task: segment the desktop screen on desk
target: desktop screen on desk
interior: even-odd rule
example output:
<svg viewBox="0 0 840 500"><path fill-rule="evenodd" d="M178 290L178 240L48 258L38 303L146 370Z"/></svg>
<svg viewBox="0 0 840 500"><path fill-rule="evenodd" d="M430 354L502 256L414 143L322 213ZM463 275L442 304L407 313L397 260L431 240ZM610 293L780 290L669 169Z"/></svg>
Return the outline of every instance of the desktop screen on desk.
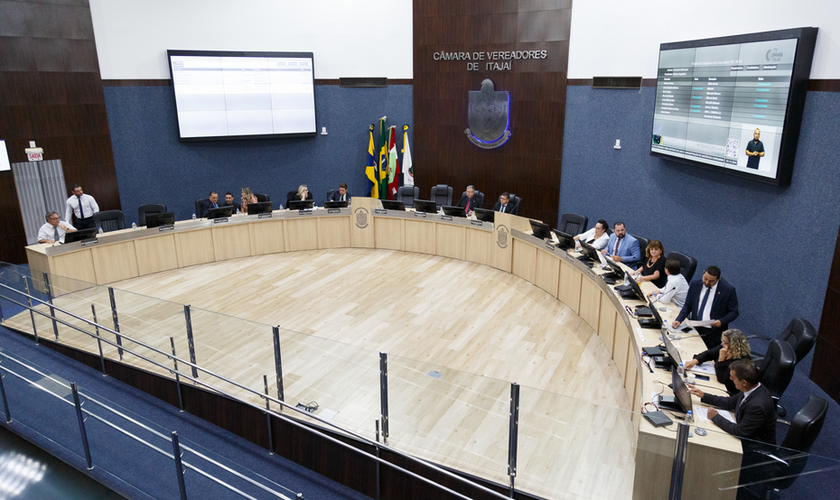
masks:
<svg viewBox="0 0 840 500"><path fill-rule="evenodd" d="M194 140L288 136L315 136L316 130L314 84L314 61L312 53L274 52L248 52L168 50L170 72L175 99L180 140Z"/></svg>

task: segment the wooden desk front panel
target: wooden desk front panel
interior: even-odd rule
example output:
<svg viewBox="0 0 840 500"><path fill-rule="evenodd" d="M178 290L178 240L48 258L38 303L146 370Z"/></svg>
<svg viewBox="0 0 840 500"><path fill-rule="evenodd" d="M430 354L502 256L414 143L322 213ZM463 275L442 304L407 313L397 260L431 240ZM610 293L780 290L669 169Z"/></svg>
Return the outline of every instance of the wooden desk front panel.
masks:
<svg viewBox="0 0 840 500"><path fill-rule="evenodd" d="M529 282L534 283L535 279L537 248L518 239L513 239L512 264L512 273Z"/></svg>
<svg viewBox="0 0 840 500"><path fill-rule="evenodd" d="M249 229L247 224L237 224L233 225L223 225L215 226L211 229L213 237L214 252L216 261L221 261L250 256L251 254Z"/></svg>
<svg viewBox="0 0 840 500"><path fill-rule="evenodd" d="M374 221L375 244L376 248L400 251L405 251L405 238L404 219L398 218L376 217Z"/></svg>
<svg viewBox="0 0 840 500"><path fill-rule="evenodd" d="M434 225L436 226L436 255L462 260L465 260L466 231L466 227L439 223Z"/></svg>
<svg viewBox="0 0 840 500"><path fill-rule="evenodd" d="M317 220L314 218L301 218L299 219L288 219L285 224L286 232L286 240L289 251L318 250L318 235Z"/></svg>
<svg viewBox="0 0 840 500"><path fill-rule="evenodd" d="M492 266L493 240L494 233L490 231L466 228L466 239L465 260L489 266Z"/></svg>
<svg viewBox="0 0 840 500"><path fill-rule="evenodd" d="M599 318L601 310L601 298L602 292L594 282L590 279L584 278L581 282L581 288L579 314L581 318L589 324L594 330L598 331L599 322Z"/></svg>
<svg viewBox="0 0 840 500"><path fill-rule="evenodd" d="M285 236L285 220L272 220L258 223L248 224L251 253L252 256L280 253L287 251Z"/></svg>
<svg viewBox="0 0 840 500"><path fill-rule="evenodd" d="M134 241L130 240L125 242L100 246L92 247L94 270L97 279L96 283L100 285L131 278L138 277L138 272L137 257L135 249Z"/></svg>
<svg viewBox="0 0 840 500"><path fill-rule="evenodd" d="M407 219L404 221L405 233L405 251L430 254L435 254L436 250L436 232L435 228L436 224L425 221L419 221Z"/></svg>
<svg viewBox="0 0 840 500"><path fill-rule="evenodd" d="M321 217L317 219L318 229L318 247L322 249L339 248L345 248L350 246L350 229L348 217L342 217L334 216L332 217Z"/></svg>
<svg viewBox="0 0 840 500"><path fill-rule="evenodd" d="M177 254L174 234L166 234L161 236L146 238L142 238L134 240L137 259L137 268L139 276L178 268L178 258Z"/></svg>
<svg viewBox="0 0 840 500"><path fill-rule="evenodd" d="M373 210L381 206L380 200L367 197L359 197L353 196L352 203L350 220L351 240L351 246L355 248L375 248L375 235L373 221Z"/></svg>
<svg viewBox="0 0 840 500"><path fill-rule="evenodd" d="M176 250L179 261L179 267L186 267L194 265L209 263L215 261L215 253L211 228L206 228L188 232L175 233Z"/></svg>
<svg viewBox="0 0 840 500"><path fill-rule="evenodd" d="M78 251L55 256L49 258L51 274L76 280L86 283L98 283L95 271L93 259L92 249L82 249ZM79 288L83 288L84 284L79 284Z"/></svg>
<svg viewBox="0 0 840 500"><path fill-rule="evenodd" d="M598 333L602 341L611 355L614 353L615 329L617 314L610 300L602 299L601 316L600 314Z"/></svg>
<svg viewBox="0 0 840 500"><path fill-rule="evenodd" d="M569 263L561 262L560 281L558 291L558 298L577 314L579 314L580 306L580 300L582 273Z"/></svg>
<svg viewBox="0 0 840 500"><path fill-rule="evenodd" d="M553 254L541 249L537 249L536 253L535 284L542 289L549 293L556 298L558 294L558 289L560 278L560 259Z"/></svg>
<svg viewBox="0 0 840 500"><path fill-rule="evenodd" d="M625 379L627 367L627 358L629 350L630 341L628 332L622 317L616 317L613 355L612 356L615 363L623 380Z"/></svg>

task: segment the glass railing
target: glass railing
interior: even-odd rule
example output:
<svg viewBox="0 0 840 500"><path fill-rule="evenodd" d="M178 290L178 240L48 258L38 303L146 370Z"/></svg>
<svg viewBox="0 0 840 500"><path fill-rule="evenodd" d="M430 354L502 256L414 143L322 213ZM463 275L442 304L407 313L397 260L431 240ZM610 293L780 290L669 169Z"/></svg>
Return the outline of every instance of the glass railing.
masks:
<svg viewBox="0 0 840 500"><path fill-rule="evenodd" d="M79 468L95 469L97 475L121 492L135 498L177 498L181 489L173 444L173 429L167 429L84 387L79 387L74 395L72 384L28 360L22 360L5 353L0 353L0 371L5 401L0 411L7 426ZM196 443L187 435L179 434L177 447L184 492L217 498L274 498L292 500L298 494L269 478ZM34 480L31 475L20 479ZM7 413L12 421L5 419Z"/></svg>

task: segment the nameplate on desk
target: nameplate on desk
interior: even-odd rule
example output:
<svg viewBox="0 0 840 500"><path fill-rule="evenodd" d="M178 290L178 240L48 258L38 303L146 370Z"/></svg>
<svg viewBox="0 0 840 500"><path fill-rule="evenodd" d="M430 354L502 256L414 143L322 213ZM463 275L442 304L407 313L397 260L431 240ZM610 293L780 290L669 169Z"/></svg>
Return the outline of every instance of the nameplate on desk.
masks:
<svg viewBox="0 0 840 500"><path fill-rule="evenodd" d="M453 221L453 217L451 216L442 215L441 217L440 215L440 220L445 221Z"/></svg>
<svg viewBox="0 0 840 500"><path fill-rule="evenodd" d="M313 213L312 209L303 209L299 210L299 215L310 215Z"/></svg>
<svg viewBox="0 0 840 500"><path fill-rule="evenodd" d="M214 226L216 224L226 223L229 222L229 219L227 218L215 218L217 219L213 219L212 218Z"/></svg>
<svg viewBox="0 0 840 500"><path fill-rule="evenodd" d="M81 242L81 246L83 247L95 245L99 243L99 240L94 238L95 239L82 240Z"/></svg>
<svg viewBox="0 0 840 500"><path fill-rule="evenodd" d="M261 213L263 214L258 214L258 219L268 219L272 218L273 214L271 213Z"/></svg>
<svg viewBox="0 0 840 500"><path fill-rule="evenodd" d="M341 213L341 209L339 208L334 208L332 209L328 209L328 214L339 214Z"/></svg>
<svg viewBox="0 0 840 500"><path fill-rule="evenodd" d="M174 225L164 225L158 227L159 232L173 231L174 229Z"/></svg>
<svg viewBox="0 0 840 500"><path fill-rule="evenodd" d="M556 248L554 244L550 242L546 241L545 243L545 247L553 252L554 252L555 248Z"/></svg>
<svg viewBox="0 0 840 500"><path fill-rule="evenodd" d="M414 216L416 217L420 217L424 218L428 215L424 212L414 212Z"/></svg>
<svg viewBox="0 0 840 500"><path fill-rule="evenodd" d="M475 226L479 226L479 227L483 226L483 221L475 220L471 220L471 224Z"/></svg>
<svg viewBox="0 0 840 500"><path fill-rule="evenodd" d="M374 209L374 214L382 215L386 215L388 214L388 210L386 209Z"/></svg>

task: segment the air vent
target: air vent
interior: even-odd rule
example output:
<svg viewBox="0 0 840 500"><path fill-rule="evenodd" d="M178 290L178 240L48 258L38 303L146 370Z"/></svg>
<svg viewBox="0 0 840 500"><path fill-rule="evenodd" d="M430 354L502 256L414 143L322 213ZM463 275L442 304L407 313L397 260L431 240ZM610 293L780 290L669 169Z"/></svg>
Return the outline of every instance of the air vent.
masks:
<svg viewBox="0 0 840 500"><path fill-rule="evenodd" d="M383 77L366 77L362 78L340 78L340 87L359 88L369 88L388 87L387 78Z"/></svg>
<svg viewBox="0 0 840 500"><path fill-rule="evenodd" d="M592 88L618 89L640 89L642 84L642 77L594 77Z"/></svg>

